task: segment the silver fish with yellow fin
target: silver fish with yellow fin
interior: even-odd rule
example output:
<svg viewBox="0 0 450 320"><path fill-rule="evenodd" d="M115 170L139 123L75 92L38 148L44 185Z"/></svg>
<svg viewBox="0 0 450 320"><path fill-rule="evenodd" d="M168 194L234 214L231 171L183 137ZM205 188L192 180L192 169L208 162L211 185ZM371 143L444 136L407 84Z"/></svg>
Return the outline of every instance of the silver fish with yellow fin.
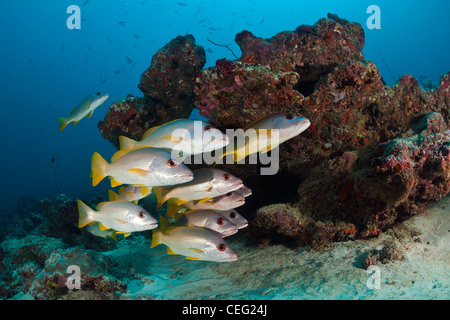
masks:
<svg viewBox="0 0 450 320"><path fill-rule="evenodd" d="M168 152L155 148L138 148L128 150L122 150L115 153L111 159L111 163L109 163L96 152L92 157L91 166L92 185L96 186L101 180L107 176L111 177L111 188L123 184L127 184L135 186L161 186L174 185L191 181L193 178L193 172L177 159L173 159Z"/></svg>
<svg viewBox="0 0 450 320"><path fill-rule="evenodd" d="M191 200L197 200L201 203L218 196L237 190L243 186L242 180L223 170L210 168L204 168L192 171L194 175L193 180L182 184L179 184L171 188L161 187L154 187L153 189L157 199L157 209L170 198L178 198L176 205L180 205Z"/></svg>
<svg viewBox="0 0 450 320"><path fill-rule="evenodd" d="M117 241L117 233L115 230L111 229L101 229L101 224L99 223L95 223L93 224L88 226L87 229L93 235L105 238L110 237L114 240Z"/></svg>
<svg viewBox="0 0 450 320"><path fill-rule="evenodd" d="M100 230L112 229L120 233L127 235L132 232L155 229L158 225L157 220L144 209L138 205L127 201L119 201L105 202L99 203L96 207L95 211L81 201L77 200L79 215L78 227L81 228L99 221Z"/></svg>
<svg viewBox="0 0 450 320"><path fill-rule="evenodd" d="M117 201L121 200L124 201L128 201L137 203L137 201L142 199L148 196L152 192L152 188L150 187L142 187L127 185L128 186L123 186L119 189L118 194L111 190L108 190L109 200L110 201Z"/></svg>
<svg viewBox="0 0 450 320"><path fill-rule="evenodd" d="M187 119L177 119L156 127L151 128L144 133L141 141L136 141L124 136L119 136L120 150L131 149L137 147L152 147L165 150L176 155L181 162L188 156L194 155L219 149L225 147L229 142L228 137L219 130L205 122L199 120Z"/></svg>
<svg viewBox="0 0 450 320"><path fill-rule="evenodd" d="M231 222L221 214L213 210L193 210L186 212L179 215L175 218L174 226L193 226L198 227L205 228L212 231L216 233L223 238L234 234L238 232L238 228L235 224Z"/></svg>
<svg viewBox="0 0 450 320"><path fill-rule="evenodd" d="M187 259L196 260L200 260L220 262L227 262L236 261L238 257L231 247L219 236L205 228L191 227L184 227L170 226L168 222L164 217L160 217L160 229L152 229L153 234L151 248L164 243L168 248L167 249L168 254L177 254L185 256Z"/></svg>
<svg viewBox="0 0 450 320"><path fill-rule="evenodd" d="M86 117L88 118L92 116L93 112L109 98L109 94L98 92L92 94L88 96L76 107L72 110L71 114L67 117L58 117L59 125L59 131L62 131L68 124L72 122L76 125L80 120Z"/></svg>
<svg viewBox="0 0 450 320"><path fill-rule="evenodd" d="M280 144L298 135L305 130L311 125L310 121L306 118L291 114L280 113L261 118L249 124L241 130L236 130L233 135L229 137L230 141L235 141L237 142L225 148L221 152L217 152L216 163L224 157L231 154L235 163L245 158L249 155L260 152L265 153L275 148Z"/></svg>
<svg viewBox="0 0 450 320"><path fill-rule="evenodd" d="M175 217L177 213L183 210L187 211L190 210L214 210L223 211L232 209L236 208L245 204L245 197L238 193L239 190L237 190L208 200L200 203L196 200L192 200L178 205L181 201L177 198L172 198L167 201L167 205L166 216L169 218Z"/></svg>

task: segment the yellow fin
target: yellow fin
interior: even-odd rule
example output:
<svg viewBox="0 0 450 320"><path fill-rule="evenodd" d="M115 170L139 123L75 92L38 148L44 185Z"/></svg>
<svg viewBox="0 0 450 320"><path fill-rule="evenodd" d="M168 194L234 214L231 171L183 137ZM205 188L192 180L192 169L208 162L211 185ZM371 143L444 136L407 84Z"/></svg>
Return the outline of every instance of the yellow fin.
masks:
<svg viewBox="0 0 450 320"><path fill-rule="evenodd" d="M81 228L94 222L92 218L92 213L96 212L93 210L81 201L82 200L77 200L78 211L79 213L78 227Z"/></svg>
<svg viewBox="0 0 450 320"><path fill-rule="evenodd" d="M246 130L256 123L262 119L263 119L267 116L262 116L264 117L261 117L253 121L247 125L243 128L241 128L245 131Z"/></svg>
<svg viewBox="0 0 450 320"><path fill-rule="evenodd" d="M119 145L121 150L133 149L136 145L137 141L132 139L125 136L119 136Z"/></svg>
<svg viewBox="0 0 450 320"><path fill-rule="evenodd" d="M124 191L125 187L126 186L121 186L123 187L119 188L118 192L121 193Z"/></svg>
<svg viewBox="0 0 450 320"><path fill-rule="evenodd" d="M118 196L114 191L110 190L108 190L109 200L110 201L114 201L116 200Z"/></svg>
<svg viewBox="0 0 450 320"><path fill-rule="evenodd" d="M160 138L166 140L171 141L177 143L181 142L182 140L183 142L183 138L182 137L170 136L164 136Z"/></svg>
<svg viewBox="0 0 450 320"><path fill-rule="evenodd" d="M92 116L93 112L92 110L91 113L90 111L87 115L87 118L90 118Z"/></svg>
<svg viewBox="0 0 450 320"><path fill-rule="evenodd" d="M186 259L193 260L200 260L202 259L191 257L186 257Z"/></svg>
<svg viewBox="0 0 450 320"><path fill-rule="evenodd" d="M167 200L166 198L167 188L161 186L159 187L153 187L153 190L155 194L157 201L157 208L160 208L164 202L165 203Z"/></svg>
<svg viewBox="0 0 450 320"><path fill-rule="evenodd" d="M79 121L80 120L76 121L73 121L73 124L76 125Z"/></svg>
<svg viewBox="0 0 450 320"><path fill-rule="evenodd" d="M211 197L207 198L205 198L197 201L197 204L200 204L208 201L213 198Z"/></svg>
<svg viewBox="0 0 450 320"><path fill-rule="evenodd" d="M119 218L114 218L112 219L120 223L124 224L128 223L124 220Z"/></svg>
<svg viewBox="0 0 450 320"><path fill-rule="evenodd" d="M161 232L163 232L167 230L167 229L170 225L169 221L162 216L160 216L160 228L159 228Z"/></svg>
<svg viewBox="0 0 450 320"><path fill-rule="evenodd" d="M124 183L122 183L120 182L114 178L110 177L111 187L115 187L120 185Z"/></svg>
<svg viewBox="0 0 450 320"><path fill-rule="evenodd" d="M158 245L161 244L160 235L161 235L161 231L157 228L153 229L152 230L152 240L151 247L149 248L153 248Z"/></svg>
<svg viewBox="0 0 450 320"><path fill-rule="evenodd" d="M144 177L150 172L148 171L143 169L135 168L130 168L132 169L128 169L128 171L132 172Z"/></svg>
<svg viewBox="0 0 450 320"><path fill-rule="evenodd" d="M140 187L141 191L141 195L143 196L147 195L151 192L152 188L153 187L144 186L146 187Z"/></svg>
<svg viewBox="0 0 450 320"><path fill-rule="evenodd" d="M101 231L108 230L111 228L107 227L101 223L99 223L99 228Z"/></svg>
<svg viewBox="0 0 450 320"><path fill-rule="evenodd" d="M68 125L67 118L59 117L58 116L59 126L59 130L60 132Z"/></svg>
<svg viewBox="0 0 450 320"><path fill-rule="evenodd" d="M124 237L128 237L131 233L131 232L118 231L115 233L122 234L124 235Z"/></svg>
<svg viewBox="0 0 450 320"><path fill-rule="evenodd" d="M170 255L177 255L177 253L173 251L170 247L167 247L167 253Z"/></svg>
<svg viewBox="0 0 450 320"><path fill-rule="evenodd" d="M168 200L167 205L166 215L168 218L172 218L173 217L180 211L181 207L182 206L178 205L176 201L179 198L172 198Z"/></svg>
<svg viewBox="0 0 450 320"><path fill-rule="evenodd" d="M117 233L116 232L112 232L109 236L115 241L117 241Z"/></svg>
<svg viewBox="0 0 450 320"><path fill-rule="evenodd" d="M166 126L166 125L176 121L183 120L181 119L176 119L171 121L170 121L161 125L153 127L149 129L142 135L142 139L144 139L146 138L151 134L157 129L161 127Z"/></svg>
<svg viewBox="0 0 450 320"><path fill-rule="evenodd" d="M113 156L111 158L111 162L115 162L116 161L121 157L130 151L132 149L128 149L126 150L120 150L113 154Z"/></svg>
<svg viewBox="0 0 450 320"><path fill-rule="evenodd" d="M91 164L92 185L95 186L104 178L107 176L106 170L108 165L108 162L104 159L102 157L99 153L95 152L92 157Z"/></svg>

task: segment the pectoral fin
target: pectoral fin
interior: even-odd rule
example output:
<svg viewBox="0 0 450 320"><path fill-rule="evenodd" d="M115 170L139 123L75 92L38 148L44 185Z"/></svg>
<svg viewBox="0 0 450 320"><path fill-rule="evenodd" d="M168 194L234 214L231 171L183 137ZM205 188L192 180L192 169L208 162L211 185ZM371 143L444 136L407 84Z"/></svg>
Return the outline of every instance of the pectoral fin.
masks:
<svg viewBox="0 0 450 320"><path fill-rule="evenodd" d="M92 110L91 113L90 111L87 115L87 118L90 118L92 116L93 112Z"/></svg>
<svg viewBox="0 0 450 320"><path fill-rule="evenodd" d="M182 137L174 136L164 136L160 138L166 140L171 141L177 143L181 142L182 140L183 142L183 138Z"/></svg>
<svg viewBox="0 0 450 320"><path fill-rule="evenodd" d="M206 198L199 200L198 200L197 204L200 204L208 201L213 198L211 197L207 198Z"/></svg>
<svg viewBox="0 0 450 320"><path fill-rule="evenodd" d="M122 184L124 184L115 179L111 177L110 176L111 187L115 187L120 185Z"/></svg>
<svg viewBox="0 0 450 320"><path fill-rule="evenodd" d="M150 172L148 171L143 169L135 168L130 168L132 169L128 169L128 171L135 173L143 177L144 177Z"/></svg>
<svg viewBox="0 0 450 320"><path fill-rule="evenodd" d="M186 259L193 260L200 260L202 259L191 257L186 257Z"/></svg>
<svg viewBox="0 0 450 320"><path fill-rule="evenodd" d="M112 219L120 223L124 224L128 223L124 220L119 218L114 218Z"/></svg>
<svg viewBox="0 0 450 320"><path fill-rule="evenodd" d="M167 253L170 255L177 255L177 253L173 251L170 247L167 247Z"/></svg>
<svg viewBox="0 0 450 320"><path fill-rule="evenodd" d="M99 223L99 228L101 231L108 230L111 228L107 227L101 223Z"/></svg>

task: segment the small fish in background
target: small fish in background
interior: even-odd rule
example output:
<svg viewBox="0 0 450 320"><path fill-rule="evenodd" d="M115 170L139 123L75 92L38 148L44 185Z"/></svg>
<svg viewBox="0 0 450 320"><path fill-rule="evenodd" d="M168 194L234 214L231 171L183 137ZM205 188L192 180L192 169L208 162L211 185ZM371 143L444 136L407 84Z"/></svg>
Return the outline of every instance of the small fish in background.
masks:
<svg viewBox="0 0 450 320"><path fill-rule="evenodd" d="M135 186L146 186L150 187L157 186L170 186L191 181L193 178L193 172L182 163L171 157L170 153L156 148L145 148L137 148L129 150L122 150L115 153L111 159L111 163L109 163L96 152L93 154L91 164L91 173L93 186L96 186L104 177L109 176L111 181L111 188L123 184L127 184Z"/></svg>
<svg viewBox="0 0 450 320"><path fill-rule="evenodd" d="M264 23L264 19L263 18L260 22L260 24L263 24Z"/></svg>
<svg viewBox="0 0 450 320"><path fill-rule="evenodd" d="M305 130L311 125L310 121L306 118L291 114L286 114L282 113L260 118L246 126L241 130L236 130L233 136L229 137L232 142L235 138L239 142L234 145L234 150L224 150L223 154L217 154L216 162L222 158L230 154L233 155L234 162L237 162L247 157L248 155L260 152L265 153L275 148L280 144L298 135ZM251 128L255 134L246 137L245 134L250 131Z"/></svg>
<svg viewBox="0 0 450 320"><path fill-rule="evenodd" d="M59 125L59 131L62 131L68 124L72 122L76 125L80 120L86 117L90 118L95 110L97 108L105 102L109 98L109 94L98 92L92 94L88 96L76 107L72 111L69 116L65 118L63 117L58 117Z"/></svg>
<svg viewBox="0 0 450 320"><path fill-rule="evenodd" d="M133 38L134 37L138 39L141 37L136 34L133 34Z"/></svg>
<svg viewBox="0 0 450 320"><path fill-rule="evenodd" d="M111 43L112 43L112 40L110 38L106 38L107 41Z"/></svg>
<svg viewBox="0 0 450 320"><path fill-rule="evenodd" d="M133 62L133 60L127 56L125 57L126 59L128 64L134 63Z"/></svg>
<svg viewBox="0 0 450 320"><path fill-rule="evenodd" d="M152 192L152 188L150 187L139 187L128 185L120 188L118 192L120 192L118 194L111 190L108 190L109 200L110 201L128 201L138 203L136 202L148 196Z"/></svg>
<svg viewBox="0 0 450 320"><path fill-rule="evenodd" d="M110 237L114 240L117 241L117 233L116 231L111 229L107 230L102 230L100 227L101 224L100 223L97 223L90 225L87 227L87 231L96 236L102 237L105 238Z"/></svg>
<svg viewBox="0 0 450 320"><path fill-rule="evenodd" d="M181 214L176 217L173 226L192 226L204 228L214 232L223 238L234 234L238 232L238 228L235 224L231 222L223 215L213 210L193 210Z"/></svg>
<svg viewBox="0 0 450 320"><path fill-rule="evenodd" d="M183 161L186 157L223 148L229 143L228 137L219 130L205 122L199 120L187 119L178 119L166 123L162 125L151 128L144 133L140 141L137 141L124 136L119 136L120 149L123 150L139 147L152 147L162 149L170 152L177 151L179 161Z"/></svg>
<svg viewBox="0 0 450 320"><path fill-rule="evenodd" d="M228 244L221 237L210 231L204 228L192 227L184 227L170 226L168 222L164 217L160 217L160 229L156 228L151 231L153 232L151 249L158 245L163 244L167 246L167 253L171 255L176 254L182 255L191 260L199 260L219 262L229 262L238 260L238 256Z"/></svg>
<svg viewBox="0 0 450 320"><path fill-rule="evenodd" d="M112 229L119 233L124 233L125 237L129 235L129 233L154 229L158 226L157 220L144 209L140 206L128 201L122 201L104 202L100 203L96 206L96 210L92 209L80 200L77 200L79 215L78 227L82 228L95 222L100 222L99 229L104 230Z"/></svg>
<svg viewBox="0 0 450 320"><path fill-rule="evenodd" d="M179 204L180 200L177 198L172 198L167 201L167 206L166 215L168 218L172 218L178 213L183 210L211 210L224 211L236 208L241 206L245 204L245 197L238 193L238 190L237 190L208 200L204 202L199 203L199 201L192 200L187 202L181 201L181 204Z"/></svg>
<svg viewBox="0 0 450 320"><path fill-rule="evenodd" d="M199 203L202 203L212 198L220 196L239 189L243 186L242 180L223 170L208 168L204 168L193 171L193 180L189 182L177 185L171 188L161 187L157 187L153 188L155 194L157 198L157 209L170 198L178 198L178 204L180 205L191 200L200 200Z"/></svg>
<svg viewBox="0 0 450 320"><path fill-rule="evenodd" d="M125 26L126 22L127 21L121 21L117 23L120 24L118 25Z"/></svg>
<svg viewBox="0 0 450 320"><path fill-rule="evenodd" d="M175 3L175 5L182 6L188 6L184 3L182 3L178 2L180 3Z"/></svg>
<svg viewBox="0 0 450 320"><path fill-rule="evenodd" d="M226 218L231 222L236 225L238 229L242 229L248 226L248 220L245 218L235 210L233 209L229 209L231 210L223 211L217 211L218 213L222 215Z"/></svg>

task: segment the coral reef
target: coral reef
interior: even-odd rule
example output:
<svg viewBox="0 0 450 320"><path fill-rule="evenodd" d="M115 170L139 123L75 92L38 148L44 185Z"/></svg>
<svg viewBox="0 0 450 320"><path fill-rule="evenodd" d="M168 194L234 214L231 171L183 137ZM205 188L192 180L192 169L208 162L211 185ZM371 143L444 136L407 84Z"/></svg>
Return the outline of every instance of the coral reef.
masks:
<svg viewBox="0 0 450 320"><path fill-rule="evenodd" d="M202 69L206 62L204 47L197 46L193 35L177 36L157 52L152 58L151 65L142 75L138 87L144 93L144 97L137 97L130 96L111 105L103 121L99 122L98 126L103 137L111 142L115 147L119 148L118 137L122 135L139 140L144 132L151 127L179 118L189 118L194 106L194 78Z"/></svg>

